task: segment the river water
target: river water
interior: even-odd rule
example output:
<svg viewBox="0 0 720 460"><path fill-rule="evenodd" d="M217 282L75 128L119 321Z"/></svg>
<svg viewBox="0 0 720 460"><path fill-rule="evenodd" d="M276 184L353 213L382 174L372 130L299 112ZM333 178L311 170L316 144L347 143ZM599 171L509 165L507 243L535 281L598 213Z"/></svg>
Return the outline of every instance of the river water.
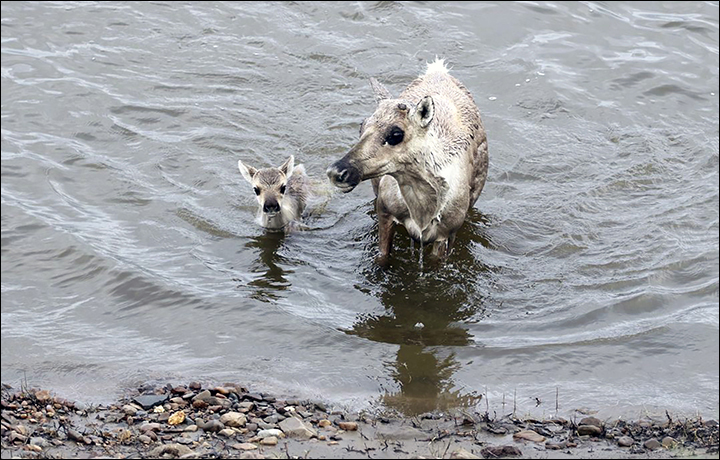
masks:
<svg viewBox="0 0 720 460"><path fill-rule="evenodd" d="M347 408L388 407L410 414L462 406L485 410L548 415L586 409L630 417L665 408L677 414L718 416L718 236L718 6L716 2L487 2L270 3L230 2L2 2L2 380L46 387L65 397L104 403L142 382L232 381L284 395L324 399ZM458 236L453 255L443 267L424 264L402 231L389 269L376 267L377 229L369 182L347 195L332 192L324 169L348 150L374 105L368 79L375 76L396 95L437 56L444 58L476 98L488 133L490 157L489 182ZM265 233L254 221L256 198L236 168L238 158L256 167L279 166L291 153L317 182L307 229L287 236Z"/></svg>

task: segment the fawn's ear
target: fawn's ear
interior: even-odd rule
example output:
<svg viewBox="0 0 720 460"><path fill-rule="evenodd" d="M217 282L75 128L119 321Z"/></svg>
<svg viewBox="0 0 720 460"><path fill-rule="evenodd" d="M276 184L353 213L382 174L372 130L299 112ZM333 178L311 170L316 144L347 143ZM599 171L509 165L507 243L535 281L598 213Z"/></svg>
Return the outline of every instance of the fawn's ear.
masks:
<svg viewBox="0 0 720 460"><path fill-rule="evenodd" d="M243 164L241 160L238 160L238 166L239 170L243 176L248 182L252 184L252 180L254 176L257 172L257 169L256 169L251 166L247 166Z"/></svg>
<svg viewBox="0 0 720 460"><path fill-rule="evenodd" d="M290 156L279 168L283 173L286 177L287 180L292 174L294 169L294 157L295 156L291 155Z"/></svg>

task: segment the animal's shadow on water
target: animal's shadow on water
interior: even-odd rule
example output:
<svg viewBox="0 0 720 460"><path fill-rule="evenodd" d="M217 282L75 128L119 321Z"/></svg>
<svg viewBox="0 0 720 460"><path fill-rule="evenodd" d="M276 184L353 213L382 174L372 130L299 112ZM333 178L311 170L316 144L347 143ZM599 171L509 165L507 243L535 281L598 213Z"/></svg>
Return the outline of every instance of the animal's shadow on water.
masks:
<svg viewBox="0 0 720 460"><path fill-rule="evenodd" d="M293 273L293 270L281 267L284 259L279 252L283 245L285 238L284 232L263 232L260 236L251 237L245 247L258 250L258 257L249 267L250 272L259 275L247 284L254 288L250 298L267 302L280 299L279 293L288 290L291 286L291 282L287 279L287 275Z"/></svg>
<svg viewBox="0 0 720 460"><path fill-rule="evenodd" d="M369 263L363 271L365 282L355 287L378 298L386 310L381 315L360 315L347 333L374 341L399 345L394 362L385 363L398 388L383 395L382 402L389 407L410 415L477 404L481 397L457 384L452 377L461 366L452 348L473 344L473 338L464 323L482 318L487 298L487 286L495 270L479 261L477 244L489 249L492 245L483 232L489 220L474 210L457 235L454 249L447 262L431 268L419 266L419 252L411 250L408 235L400 227L396 236L396 249L388 268L384 269ZM366 251L365 260L371 260L377 249L375 245Z"/></svg>

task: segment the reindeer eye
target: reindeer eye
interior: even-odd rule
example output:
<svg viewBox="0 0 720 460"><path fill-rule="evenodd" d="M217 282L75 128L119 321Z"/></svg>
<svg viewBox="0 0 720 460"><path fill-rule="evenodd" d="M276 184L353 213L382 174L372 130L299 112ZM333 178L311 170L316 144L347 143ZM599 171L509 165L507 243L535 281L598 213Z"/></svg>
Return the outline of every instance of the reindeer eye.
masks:
<svg viewBox="0 0 720 460"><path fill-rule="evenodd" d="M254 187L254 191L256 195L260 195L260 189L258 187Z"/></svg>
<svg viewBox="0 0 720 460"><path fill-rule="evenodd" d="M404 133L402 129L396 126L391 128L385 139L388 144L392 146L397 145L403 141L404 137Z"/></svg>
<svg viewBox="0 0 720 460"><path fill-rule="evenodd" d="M284 186L283 184L280 188L280 192L281 194L285 194L286 188L285 184Z"/></svg>

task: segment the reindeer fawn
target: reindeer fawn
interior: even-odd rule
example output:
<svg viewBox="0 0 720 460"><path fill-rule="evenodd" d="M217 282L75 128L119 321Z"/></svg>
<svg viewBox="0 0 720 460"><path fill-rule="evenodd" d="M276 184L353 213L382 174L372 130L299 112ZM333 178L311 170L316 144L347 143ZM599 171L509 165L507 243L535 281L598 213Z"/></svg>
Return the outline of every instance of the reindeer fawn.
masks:
<svg viewBox="0 0 720 460"><path fill-rule="evenodd" d="M244 178L252 185L259 204L257 220L263 227L273 230L289 230L291 223L300 219L305 208L309 192L309 180L302 163L294 167L294 156L291 155L279 168L272 168L257 169L245 164L239 160L238 165L240 171Z"/></svg>

